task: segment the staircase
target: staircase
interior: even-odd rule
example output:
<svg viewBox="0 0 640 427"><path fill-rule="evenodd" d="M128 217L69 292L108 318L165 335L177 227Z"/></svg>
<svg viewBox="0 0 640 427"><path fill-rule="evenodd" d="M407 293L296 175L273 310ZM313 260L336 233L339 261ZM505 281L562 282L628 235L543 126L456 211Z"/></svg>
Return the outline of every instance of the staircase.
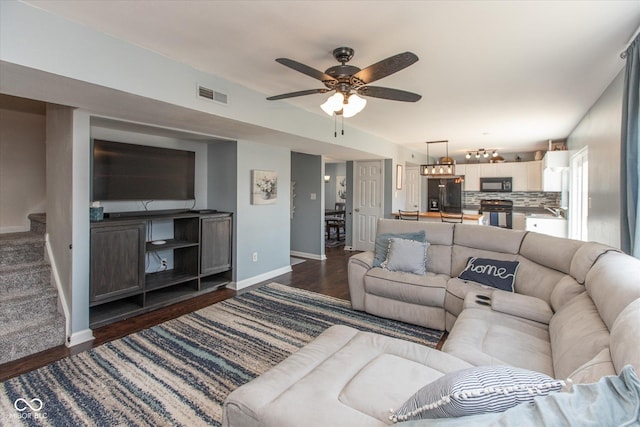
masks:
<svg viewBox="0 0 640 427"><path fill-rule="evenodd" d="M46 216L42 214L33 214L29 216L31 223L31 231L22 233L0 234L0 326L0 364L6 363L63 344L65 339L65 320L58 310L58 298L57 291L51 283L51 269L49 263L45 260L44 235Z"/></svg>

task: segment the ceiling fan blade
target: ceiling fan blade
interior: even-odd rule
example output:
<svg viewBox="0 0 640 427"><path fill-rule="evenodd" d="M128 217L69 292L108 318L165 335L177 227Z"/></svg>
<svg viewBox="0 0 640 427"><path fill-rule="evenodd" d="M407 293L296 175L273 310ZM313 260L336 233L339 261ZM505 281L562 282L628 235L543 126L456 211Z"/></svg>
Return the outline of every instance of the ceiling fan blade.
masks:
<svg viewBox="0 0 640 427"><path fill-rule="evenodd" d="M325 93L329 91L329 89L323 88L321 89L316 89L306 90L288 93L269 97L268 96L267 100L277 100L295 97L309 95L319 93Z"/></svg>
<svg viewBox="0 0 640 427"><path fill-rule="evenodd" d="M356 79L366 84L368 84L392 74L401 70L409 66L418 61L419 58L411 52L404 52L390 57L361 70L353 75L352 79Z"/></svg>
<svg viewBox="0 0 640 427"><path fill-rule="evenodd" d="M299 72L307 75L315 79L322 81L332 81L336 79L323 72L298 62L290 59L284 58L278 58L275 60L279 63Z"/></svg>
<svg viewBox="0 0 640 427"><path fill-rule="evenodd" d="M371 86L365 86L357 89L357 93L361 95L366 96L385 99L398 101L411 102L416 102L421 99L421 95L406 91L395 89L383 87Z"/></svg>

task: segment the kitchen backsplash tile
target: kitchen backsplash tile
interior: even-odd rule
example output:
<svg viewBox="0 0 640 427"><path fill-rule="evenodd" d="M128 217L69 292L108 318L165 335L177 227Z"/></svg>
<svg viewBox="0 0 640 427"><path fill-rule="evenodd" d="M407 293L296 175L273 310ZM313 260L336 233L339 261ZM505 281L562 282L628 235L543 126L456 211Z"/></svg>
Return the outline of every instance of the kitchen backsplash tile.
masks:
<svg viewBox="0 0 640 427"><path fill-rule="evenodd" d="M463 193L463 205L480 205L480 200L487 199L499 199L512 200L514 204L514 207L538 207L542 204L549 206L559 206L561 199L561 192L512 192L508 193L480 192L467 191Z"/></svg>

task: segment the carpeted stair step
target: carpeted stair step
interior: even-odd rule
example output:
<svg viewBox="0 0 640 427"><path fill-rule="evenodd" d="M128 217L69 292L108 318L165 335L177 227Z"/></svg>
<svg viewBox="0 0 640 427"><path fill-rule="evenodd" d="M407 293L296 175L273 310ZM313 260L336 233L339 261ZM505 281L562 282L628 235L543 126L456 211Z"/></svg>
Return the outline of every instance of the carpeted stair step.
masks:
<svg viewBox="0 0 640 427"><path fill-rule="evenodd" d="M44 235L46 231L46 213L35 213L27 215L30 222L30 231L39 234Z"/></svg>
<svg viewBox="0 0 640 427"><path fill-rule="evenodd" d="M12 322L24 322L36 318L40 318L48 316L53 313L57 313L57 292L51 285L45 286L36 286L31 289L27 289L7 294L0 299L0 324L7 325Z"/></svg>
<svg viewBox="0 0 640 427"><path fill-rule="evenodd" d="M0 266L0 298L6 297L8 293L17 292L33 288L34 286L47 285L51 284L51 267L45 260L35 261L36 262L5 266Z"/></svg>
<svg viewBox="0 0 640 427"><path fill-rule="evenodd" d="M31 232L26 232L22 233L16 233L0 234L0 267L34 262L39 261L44 259L44 236L40 234Z"/></svg>
<svg viewBox="0 0 640 427"><path fill-rule="evenodd" d="M39 316L29 321L15 321L10 324L2 327L0 334L0 364L2 364L64 344L65 338L65 324L64 317L58 313L52 313L47 316Z"/></svg>

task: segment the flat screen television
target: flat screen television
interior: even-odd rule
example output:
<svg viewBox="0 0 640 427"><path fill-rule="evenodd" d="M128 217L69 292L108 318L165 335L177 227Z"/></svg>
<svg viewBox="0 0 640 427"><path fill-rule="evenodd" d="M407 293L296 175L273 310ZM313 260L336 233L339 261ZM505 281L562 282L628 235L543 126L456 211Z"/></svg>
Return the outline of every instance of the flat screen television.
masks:
<svg viewBox="0 0 640 427"><path fill-rule="evenodd" d="M95 139L93 146L93 174L92 201L165 200L194 200L195 160L195 153L191 151L154 147L100 140Z"/></svg>

